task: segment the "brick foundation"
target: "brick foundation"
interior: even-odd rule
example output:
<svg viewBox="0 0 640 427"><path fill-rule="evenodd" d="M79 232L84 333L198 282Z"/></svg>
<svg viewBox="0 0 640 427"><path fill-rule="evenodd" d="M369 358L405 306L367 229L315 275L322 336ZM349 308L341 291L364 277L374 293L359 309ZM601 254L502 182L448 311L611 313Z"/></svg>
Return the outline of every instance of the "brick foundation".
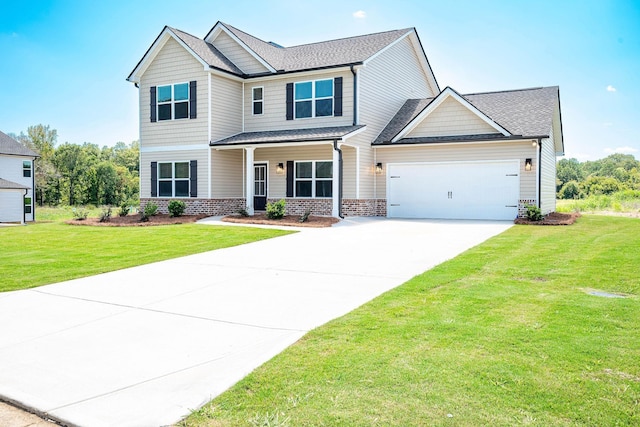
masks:
<svg viewBox="0 0 640 427"><path fill-rule="evenodd" d="M526 217L527 209L526 210L526 205L533 205L535 206L537 202L535 199L520 199L518 205L518 218L522 218Z"/></svg>
<svg viewBox="0 0 640 427"><path fill-rule="evenodd" d="M343 216L386 216L386 199L342 199L342 212Z"/></svg>
<svg viewBox="0 0 640 427"><path fill-rule="evenodd" d="M285 211L287 215L303 215L307 209L310 209L312 215L321 216L332 216L332 211L333 203L332 199L322 199L300 198L285 198ZM268 198L266 203L271 203L279 201L279 198Z"/></svg>
<svg viewBox="0 0 640 427"><path fill-rule="evenodd" d="M245 198L207 199L192 199L188 198L180 199L143 198L140 201L140 206L142 210L146 204L151 201L158 205L158 213L168 213L168 203L172 200L181 200L185 202L186 206L185 214L190 215L206 215L215 216L232 214L245 207Z"/></svg>

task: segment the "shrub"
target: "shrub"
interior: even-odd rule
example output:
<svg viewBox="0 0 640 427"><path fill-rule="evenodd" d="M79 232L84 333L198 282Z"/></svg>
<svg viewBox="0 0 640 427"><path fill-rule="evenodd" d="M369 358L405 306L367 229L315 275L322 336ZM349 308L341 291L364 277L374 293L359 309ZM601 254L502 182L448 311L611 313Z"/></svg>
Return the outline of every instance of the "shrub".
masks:
<svg viewBox="0 0 640 427"><path fill-rule="evenodd" d="M245 208L241 208L236 211L237 214L243 217L248 217L249 215L249 214Z"/></svg>
<svg viewBox="0 0 640 427"><path fill-rule="evenodd" d="M570 181L563 185L558 194L559 199L575 199L580 198L580 190L578 182L574 181Z"/></svg>
<svg viewBox="0 0 640 427"><path fill-rule="evenodd" d="M285 201L286 200L282 199L278 201L273 203L267 203L266 214L267 218L272 219L282 219L285 214Z"/></svg>
<svg viewBox="0 0 640 427"><path fill-rule="evenodd" d="M173 200L169 202L168 206L168 210L170 214L171 217L177 217L182 216L186 208L186 205L184 201L178 200Z"/></svg>
<svg viewBox="0 0 640 427"><path fill-rule="evenodd" d="M541 211L537 206L531 205L526 205L527 213L526 211L526 216L528 220L534 221L538 221L542 220L542 216Z"/></svg>
<svg viewBox="0 0 640 427"><path fill-rule="evenodd" d="M308 208L300 218L299 221L301 223L307 222L309 217L311 213L311 209Z"/></svg>
<svg viewBox="0 0 640 427"><path fill-rule="evenodd" d="M152 202L148 202L144 207L143 209L140 209L140 220L141 222L145 222L149 221L149 217L156 215L157 213L158 206L154 203Z"/></svg>
<svg viewBox="0 0 640 427"><path fill-rule="evenodd" d="M109 222L112 214L112 210L111 206L106 206L108 207L103 207L99 215L99 222Z"/></svg>
<svg viewBox="0 0 640 427"><path fill-rule="evenodd" d="M89 211L83 207L79 207L81 208L73 208L72 213L75 220L80 220L78 221L84 220L88 217Z"/></svg>
<svg viewBox="0 0 640 427"><path fill-rule="evenodd" d="M122 204L121 204L118 214L120 217L124 217L128 215L130 208L129 204L126 202Z"/></svg>

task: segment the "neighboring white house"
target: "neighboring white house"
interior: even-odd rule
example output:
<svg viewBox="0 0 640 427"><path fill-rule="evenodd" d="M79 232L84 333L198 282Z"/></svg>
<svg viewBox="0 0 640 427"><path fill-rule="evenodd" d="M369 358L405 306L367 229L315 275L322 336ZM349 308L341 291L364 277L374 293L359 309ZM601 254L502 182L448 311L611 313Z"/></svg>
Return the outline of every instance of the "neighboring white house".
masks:
<svg viewBox="0 0 640 427"><path fill-rule="evenodd" d="M0 131L0 222L14 222L25 223L25 221L35 221L35 205L33 196L35 189L34 161L39 155L24 146L14 139Z"/></svg>
<svg viewBox="0 0 640 427"><path fill-rule="evenodd" d="M203 39L170 27L164 28L127 79L139 88L141 204L153 200L164 211L172 198L184 199L189 213L226 214L245 208L251 213L264 209L265 203L285 198L288 213L300 214L309 208L314 214L427 218L512 219L524 213L526 204L538 205L545 214L555 210L555 156L564 154L558 86L462 95L449 87L440 90L415 29L411 28L290 47L264 41L219 21Z"/></svg>

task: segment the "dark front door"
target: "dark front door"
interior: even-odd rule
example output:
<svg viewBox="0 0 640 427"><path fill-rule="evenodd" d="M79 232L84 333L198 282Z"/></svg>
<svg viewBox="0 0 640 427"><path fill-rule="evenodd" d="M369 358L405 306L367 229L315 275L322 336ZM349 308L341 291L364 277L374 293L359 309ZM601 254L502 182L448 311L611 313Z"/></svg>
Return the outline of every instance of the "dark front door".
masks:
<svg viewBox="0 0 640 427"><path fill-rule="evenodd" d="M267 188L267 164L254 164L254 210L266 210Z"/></svg>

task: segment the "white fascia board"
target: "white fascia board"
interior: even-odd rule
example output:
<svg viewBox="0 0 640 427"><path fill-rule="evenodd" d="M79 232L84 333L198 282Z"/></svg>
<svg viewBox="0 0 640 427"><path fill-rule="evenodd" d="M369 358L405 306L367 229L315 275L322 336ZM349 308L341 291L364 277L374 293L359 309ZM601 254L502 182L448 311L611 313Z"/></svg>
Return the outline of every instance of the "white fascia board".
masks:
<svg viewBox="0 0 640 427"><path fill-rule="evenodd" d="M349 138L350 138L366 130L366 125L359 129L357 129L345 135L340 138L341 141L344 142Z"/></svg>
<svg viewBox="0 0 640 427"><path fill-rule="evenodd" d="M239 76L229 73L216 69L208 67L207 67L205 71L209 72L212 76L213 75L229 79L238 82L243 82L246 80L245 79Z"/></svg>
<svg viewBox="0 0 640 427"><path fill-rule="evenodd" d="M275 73L277 70L268 63L265 60L249 47L222 24L220 22L204 40L212 44L212 43L222 31L230 37L266 68L269 71Z"/></svg>
<svg viewBox="0 0 640 427"><path fill-rule="evenodd" d="M531 139L500 140L469 141L443 142L427 142L423 143L401 144L391 144L379 145L371 146L375 149L382 149L393 148L397 149L404 148L414 148L419 147L438 146L442 146L453 145L451 146L486 144L494 144L517 143L526 143L526 145L531 145Z"/></svg>
<svg viewBox="0 0 640 427"><path fill-rule="evenodd" d="M405 136L418 126L421 122L444 102L447 98L451 97L455 99L482 120L489 125L505 136L511 136L510 132L505 129L492 120L449 87L447 87L417 116L390 141L392 142L396 142Z"/></svg>
<svg viewBox="0 0 640 427"><path fill-rule="evenodd" d="M414 49L431 88L434 94L440 93L440 89L432 69L430 65L420 41L415 31L413 31L410 36L409 39Z"/></svg>
<svg viewBox="0 0 640 427"><path fill-rule="evenodd" d="M131 78L127 79L129 81L135 83L140 83L141 77L163 47L170 38L172 38L193 56L196 60L202 64L205 70L209 70L210 66L188 46L168 27L166 27L150 48L131 75Z"/></svg>
<svg viewBox="0 0 640 427"><path fill-rule="evenodd" d="M291 147L303 146L324 145L328 144L333 146L333 140L326 139L326 140L309 141L295 142L282 142L268 143L246 144L242 144L226 146L211 146L210 148L217 150L246 149L247 148L259 149L264 148L281 148L285 149Z"/></svg>

